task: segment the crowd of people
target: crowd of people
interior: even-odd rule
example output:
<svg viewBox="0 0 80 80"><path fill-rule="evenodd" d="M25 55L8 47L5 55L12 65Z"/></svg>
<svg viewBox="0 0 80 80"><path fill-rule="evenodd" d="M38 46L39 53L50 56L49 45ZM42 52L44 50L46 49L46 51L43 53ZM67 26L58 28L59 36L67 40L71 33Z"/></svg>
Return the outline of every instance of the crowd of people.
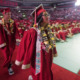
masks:
<svg viewBox="0 0 80 80"><path fill-rule="evenodd" d="M52 15L51 16L52 18L51 19L55 20L59 20L57 19L62 20L79 20L80 18L80 7L74 7L70 8L57 8L52 11Z"/></svg>
<svg viewBox="0 0 80 80"><path fill-rule="evenodd" d="M56 41L58 41L65 42L66 40L66 38L70 38L74 35L78 33L80 33L80 21L74 20L76 21L62 21L58 20L60 21L51 21L52 29L53 32L56 39Z"/></svg>
<svg viewBox="0 0 80 80"><path fill-rule="evenodd" d="M70 38L75 34L80 33L80 23L79 19L75 20L71 17L72 13L76 16L77 14L77 17L79 13L78 9L75 11L78 11L78 13L70 9L54 10L53 14L51 16L52 21L51 19L50 21L50 16L48 12L44 9L42 4L41 3L31 14L31 16L25 19L21 18L19 20L17 16L15 20L11 19L11 12L10 8L3 9L1 10L3 17L0 21L0 48L4 55L4 58L5 60L3 64L3 67L7 67L10 76L11 75L15 74L12 68L12 64L11 60L13 53L14 50L16 45L18 45L19 46L17 52L17 56L15 62L16 65L21 65L22 63L22 69L31 68L31 75L28 77L31 78L34 80L53 80L53 74L51 70L52 63L53 59L53 57L57 57L58 53L57 55L56 45L56 41L65 42L67 37ZM66 16L64 17L67 19L69 17L71 20L57 20L58 15L60 17ZM14 14L12 17L14 18ZM21 16L20 14L19 16ZM54 19L52 19L53 17ZM17 15L18 17L18 14ZM54 17L55 15L55 18Z"/></svg>
<svg viewBox="0 0 80 80"><path fill-rule="evenodd" d="M51 16L51 19L54 20L79 20L80 18L80 7L71 7L69 8L56 8L47 10L47 12L49 12ZM16 19L20 20L21 19L28 19L28 17L29 17L31 12L33 11L31 10L29 10L25 9L27 10L22 9L24 10L18 9L14 8L16 9L11 9L11 11L13 14L12 15L12 19L16 20ZM0 7L0 9L1 9L1 8ZM1 15L1 14L0 13L0 15ZM24 17L24 15L25 15L25 16Z"/></svg>

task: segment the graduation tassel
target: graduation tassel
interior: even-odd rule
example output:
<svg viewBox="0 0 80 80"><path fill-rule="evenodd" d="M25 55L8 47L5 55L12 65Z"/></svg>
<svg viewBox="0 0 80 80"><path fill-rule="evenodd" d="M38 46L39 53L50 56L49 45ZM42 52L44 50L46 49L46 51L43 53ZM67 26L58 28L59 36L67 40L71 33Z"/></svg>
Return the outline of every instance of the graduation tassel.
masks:
<svg viewBox="0 0 80 80"><path fill-rule="evenodd" d="M34 22L35 20L34 24L36 24L36 10L35 13L35 19Z"/></svg>
<svg viewBox="0 0 80 80"><path fill-rule="evenodd" d="M35 18L34 16L35 20L34 18L34 23L33 27L36 27L37 29L38 26L36 22L36 17L37 19L36 14L36 9L35 12Z"/></svg>

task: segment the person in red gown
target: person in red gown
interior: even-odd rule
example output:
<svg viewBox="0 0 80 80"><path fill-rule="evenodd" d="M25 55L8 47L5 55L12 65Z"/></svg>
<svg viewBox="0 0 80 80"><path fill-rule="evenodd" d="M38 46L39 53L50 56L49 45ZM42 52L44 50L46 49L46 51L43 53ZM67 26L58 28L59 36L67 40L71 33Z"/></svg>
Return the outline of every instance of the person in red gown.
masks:
<svg viewBox="0 0 80 80"><path fill-rule="evenodd" d="M53 30L52 30L54 33L54 35L57 41L64 42L64 41L65 40L61 39L61 35L59 33L58 25L56 21L56 24L52 24Z"/></svg>
<svg viewBox="0 0 80 80"><path fill-rule="evenodd" d="M32 12L33 17L35 17L35 24L37 20L38 26L36 25L34 25L34 27L30 29L25 32L20 44L18 50L16 59L15 63L16 65L20 65L22 62L22 69L25 69L30 67L31 73L31 74L28 79L29 80L53 80L53 74L51 70L51 68L53 60L53 56L55 56L56 58L57 54L55 42L54 36L53 35L51 31L52 31L51 28L51 26L49 24L49 19L50 17L46 10L43 8L42 4L38 6L35 10L35 11Z"/></svg>
<svg viewBox="0 0 80 80"><path fill-rule="evenodd" d="M15 24L14 20L11 19L11 13L9 8L5 8L7 9L2 9L1 11L3 15L3 17L1 21L0 22L0 48L4 56L4 60L3 67L7 67L8 69L9 75L13 75L14 73L11 67L11 60L13 52L15 48L16 40L18 43L19 39L19 36L18 31Z"/></svg>

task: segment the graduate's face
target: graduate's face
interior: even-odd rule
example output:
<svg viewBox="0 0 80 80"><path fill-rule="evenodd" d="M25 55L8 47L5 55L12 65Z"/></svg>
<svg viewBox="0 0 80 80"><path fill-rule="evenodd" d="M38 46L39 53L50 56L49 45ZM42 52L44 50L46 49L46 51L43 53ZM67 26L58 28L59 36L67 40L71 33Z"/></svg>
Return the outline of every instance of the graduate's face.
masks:
<svg viewBox="0 0 80 80"><path fill-rule="evenodd" d="M7 12L9 13L6 13L3 15L6 20L9 20L11 17L11 12Z"/></svg>
<svg viewBox="0 0 80 80"><path fill-rule="evenodd" d="M50 15L46 12L43 12L42 19L43 17L43 22L45 23L49 23L50 19Z"/></svg>

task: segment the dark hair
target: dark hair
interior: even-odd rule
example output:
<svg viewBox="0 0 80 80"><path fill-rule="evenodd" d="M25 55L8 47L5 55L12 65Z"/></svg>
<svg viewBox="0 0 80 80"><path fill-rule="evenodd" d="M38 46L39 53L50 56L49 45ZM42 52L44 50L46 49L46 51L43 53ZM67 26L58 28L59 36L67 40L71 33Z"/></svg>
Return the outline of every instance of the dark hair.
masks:
<svg viewBox="0 0 80 80"><path fill-rule="evenodd" d="M39 26L41 23L42 21L43 23L43 17L42 19L43 12L41 13L40 14L37 18L37 22Z"/></svg>

